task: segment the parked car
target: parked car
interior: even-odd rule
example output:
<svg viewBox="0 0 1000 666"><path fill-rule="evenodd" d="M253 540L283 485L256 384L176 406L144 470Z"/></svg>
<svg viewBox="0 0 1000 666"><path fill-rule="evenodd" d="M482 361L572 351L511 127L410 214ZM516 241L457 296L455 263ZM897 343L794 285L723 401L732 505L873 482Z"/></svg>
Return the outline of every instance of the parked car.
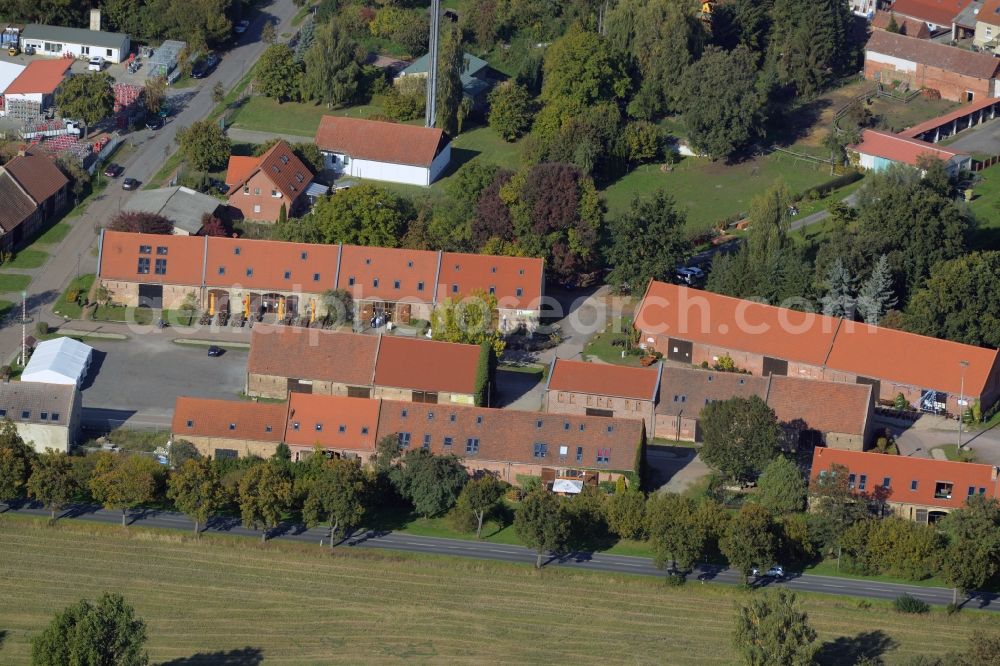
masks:
<svg viewBox="0 0 1000 666"><path fill-rule="evenodd" d="M104 58L97 56L89 59L87 70L92 71L99 72L103 70L104 64Z"/></svg>
<svg viewBox="0 0 1000 666"><path fill-rule="evenodd" d="M699 267L679 267L675 269L675 275L678 281L685 283L689 285L699 282L705 278L705 273Z"/></svg>
<svg viewBox="0 0 1000 666"><path fill-rule="evenodd" d="M124 170L123 167L115 163L110 163L107 167L104 172L104 176L111 178L116 178L122 174Z"/></svg>
<svg viewBox="0 0 1000 666"><path fill-rule="evenodd" d="M779 579L784 578L785 574L783 567L779 565L777 565L770 568L763 573L761 571L758 567L754 567L751 571L751 575L758 577L775 578Z"/></svg>
<svg viewBox="0 0 1000 666"><path fill-rule="evenodd" d="M245 19L238 21L238 23L234 26L233 30L237 35L241 35L245 33L248 29L250 25L249 21Z"/></svg>
<svg viewBox="0 0 1000 666"><path fill-rule="evenodd" d="M214 345L208 346L207 355L210 357L218 357L222 355L224 351L221 347Z"/></svg>
<svg viewBox="0 0 1000 666"><path fill-rule="evenodd" d="M199 79L208 76L214 69L220 60L218 56L214 54L208 54L208 55L198 59L193 66L191 73L192 78Z"/></svg>
<svg viewBox="0 0 1000 666"><path fill-rule="evenodd" d="M147 117L145 125L147 129L155 131L163 127L164 123L163 118L158 115L152 115Z"/></svg>
<svg viewBox="0 0 1000 666"><path fill-rule="evenodd" d="M122 180L122 189L128 191L136 190L141 183L136 179L129 177Z"/></svg>

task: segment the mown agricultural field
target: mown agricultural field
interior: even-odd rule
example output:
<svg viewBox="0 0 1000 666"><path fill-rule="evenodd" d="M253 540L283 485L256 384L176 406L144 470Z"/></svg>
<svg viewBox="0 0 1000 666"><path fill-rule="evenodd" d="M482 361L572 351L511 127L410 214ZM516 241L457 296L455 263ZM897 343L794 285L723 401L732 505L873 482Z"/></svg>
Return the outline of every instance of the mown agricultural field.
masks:
<svg viewBox="0 0 1000 666"><path fill-rule="evenodd" d="M147 622L151 662L175 664L440 663L544 663L734 664L731 642L734 604L745 593L732 588L696 584L670 589L654 580L551 569L537 572L528 567L459 559L424 557L342 549L332 556L321 548L210 536L198 541L180 534L67 523L48 528L42 520L0 516L0 664L24 664L29 658L29 639L61 608L81 597L95 598L106 589L123 593ZM824 646L823 663L855 663L857 645L876 646L888 663L960 647L974 628L1000 628L996 617L967 611L949 618L938 611L925 616L899 616L882 603L862 608L856 600L808 596L803 601Z"/></svg>

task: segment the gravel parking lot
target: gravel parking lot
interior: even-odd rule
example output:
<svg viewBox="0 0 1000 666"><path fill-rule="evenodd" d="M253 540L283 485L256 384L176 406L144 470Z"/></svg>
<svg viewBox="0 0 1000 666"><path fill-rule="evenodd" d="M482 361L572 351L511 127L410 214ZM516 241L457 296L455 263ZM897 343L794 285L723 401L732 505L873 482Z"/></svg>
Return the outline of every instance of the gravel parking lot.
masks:
<svg viewBox="0 0 1000 666"><path fill-rule="evenodd" d="M169 425L175 400L180 395L229 399L235 399L244 388L247 354L245 350L228 350L220 357L207 357L207 347L175 344L168 335L152 333L133 337L127 341L87 340L95 350L92 371L83 386L84 421L89 425L97 425L103 420L111 421L112 426L125 419L135 426L165 427Z"/></svg>

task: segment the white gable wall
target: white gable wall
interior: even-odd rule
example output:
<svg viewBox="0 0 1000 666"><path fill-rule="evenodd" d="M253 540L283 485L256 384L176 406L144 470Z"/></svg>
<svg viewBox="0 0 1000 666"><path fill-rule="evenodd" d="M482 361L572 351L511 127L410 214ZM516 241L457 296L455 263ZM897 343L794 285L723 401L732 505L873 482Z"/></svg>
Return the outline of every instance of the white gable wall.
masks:
<svg viewBox="0 0 1000 666"><path fill-rule="evenodd" d="M428 167L390 163L356 158L337 153L324 151L325 167L341 174L359 178L416 185L426 187L435 181L448 166L451 155L451 145L449 142Z"/></svg>

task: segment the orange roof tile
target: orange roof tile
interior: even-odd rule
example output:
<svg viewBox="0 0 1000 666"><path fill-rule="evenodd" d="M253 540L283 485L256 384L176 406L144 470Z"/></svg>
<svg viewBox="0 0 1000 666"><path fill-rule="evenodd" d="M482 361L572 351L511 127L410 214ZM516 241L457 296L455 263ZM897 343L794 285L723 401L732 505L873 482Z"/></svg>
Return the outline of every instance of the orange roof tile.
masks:
<svg viewBox="0 0 1000 666"><path fill-rule="evenodd" d="M250 351L247 366L247 373L310 380L328 381L358 386L370 386L374 372L376 349L378 345L378 337L318 329L287 326L269 326L258 324L252 330Z"/></svg>
<svg viewBox="0 0 1000 666"><path fill-rule="evenodd" d="M771 375L766 402L774 411L779 421L803 429L815 430L825 433L836 433L848 435L864 435L873 404L872 387L868 385L826 381L784 376Z"/></svg>
<svg viewBox="0 0 1000 666"><path fill-rule="evenodd" d="M323 151L345 154L353 158L389 163L428 167L448 142L447 137L441 129L364 119L332 116L323 116L316 134L315 143Z"/></svg>
<svg viewBox="0 0 1000 666"><path fill-rule="evenodd" d="M960 154L920 140L871 130L863 130L861 143L850 146L851 150L905 164L916 167L921 157L926 155L947 161Z"/></svg>
<svg viewBox="0 0 1000 666"><path fill-rule="evenodd" d="M437 297L439 302L449 298L457 299L477 291L495 294L500 309L539 309L542 292L544 264L541 259L444 252L442 256Z"/></svg>
<svg viewBox="0 0 1000 666"><path fill-rule="evenodd" d="M374 452L379 419L380 401L362 398L292 393L289 399L288 418L284 436L285 443L291 446L312 447L319 445L326 449L332 448Z"/></svg>
<svg viewBox="0 0 1000 666"><path fill-rule="evenodd" d="M636 315L635 326L645 334L660 334L724 348L752 351L777 358L823 366L841 320L814 313L805 313L655 281L649 286Z"/></svg>
<svg viewBox="0 0 1000 666"><path fill-rule="evenodd" d="M1000 0L985 0L976 17L977 21L986 23L995 26L1000 26Z"/></svg>
<svg viewBox="0 0 1000 666"><path fill-rule="evenodd" d="M659 367L641 368L592 363L556 358L553 363L547 386L547 390L566 391L596 395L654 401L657 396L660 373Z"/></svg>
<svg viewBox="0 0 1000 666"><path fill-rule="evenodd" d="M907 16L940 26L950 26L954 18L973 1L971 0L895 0L891 10L898 15Z"/></svg>
<svg viewBox="0 0 1000 666"><path fill-rule="evenodd" d="M245 181L256 169L260 162L260 158L251 156L234 156L229 158L225 182L232 188L238 183Z"/></svg>
<svg viewBox="0 0 1000 666"><path fill-rule="evenodd" d="M280 140L259 158L249 158L256 161L252 166L245 159L234 162L231 156L226 181L231 185L230 198L241 194L240 190L245 182L259 172L264 176L288 199L292 200L301 195L312 181L313 175L309 168L296 156L287 142ZM235 175L240 177L231 180Z"/></svg>
<svg viewBox="0 0 1000 666"><path fill-rule="evenodd" d="M396 302L406 299L416 302L429 303L433 301L439 253L430 251L344 245L341 254L338 288L350 290L355 300L384 300Z"/></svg>
<svg viewBox="0 0 1000 666"><path fill-rule="evenodd" d="M136 282L196 286L201 286L205 237L145 234L112 231L104 230L99 257L99 274L102 279L122 280ZM158 259L166 260L166 271L162 274L156 274L154 261ZM139 273L139 258L149 259L147 273Z"/></svg>
<svg viewBox="0 0 1000 666"><path fill-rule="evenodd" d="M238 285L245 288L259 290L264 289L312 293L319 293L334 288L338 263L339 245L311 244L240 239L225 237L209 237L205 281L208 286L227 286Z"/></svg>
<svg viewBox="0 0 1000 666"><path fill-rule="evenodd" d="M888 501L954 509L962 507L970 496L982 494L990 498L1000 497L997 469L991 465L937 460L932 459L816 447L813 454L811 480L814 485L821 473L829 473L833 465L844 465L853 477L853 488L857 494ZM951 484L950 497L946 495L938 496L939 484Z"/></svg>
<svg viewBox="0 0 1000 666"><path fill-rule="evenodd" d="M171 430L176 437L182 439L186 436L216 437L255 441L280 442L284 435L287 406L284 404L198 398L182 396L176 399Z"/></svg>
<svg viewBox="0 0 1000 666"><path fill-rule="evenodd" d="M53 93L63 80L73 61L64 58L32 60L27 66L10 84L4 92L5 95L38 93L47 94Z"/></svg>
<svg viewBox="0 0 1000 666"><path fill-rule="evenodd" d="M465 394L474 394L476 373L481 351L479 345L474 345L389 336L383 336L379 345L374 378L375 385L416 390Z"/></svg>
<svg viewBox="0 0 1000 666"><path fill-rule="evenodd" d="M998 358L998 351L886 328L877 327L855 322L845 322L835 339L827 364L830 368L849 372L871 378L886 380L913 387L943 391L957 395L962 389L961 360L970 362L964 377L964 391L967 396L981 396L985 391Z"/></svg>

